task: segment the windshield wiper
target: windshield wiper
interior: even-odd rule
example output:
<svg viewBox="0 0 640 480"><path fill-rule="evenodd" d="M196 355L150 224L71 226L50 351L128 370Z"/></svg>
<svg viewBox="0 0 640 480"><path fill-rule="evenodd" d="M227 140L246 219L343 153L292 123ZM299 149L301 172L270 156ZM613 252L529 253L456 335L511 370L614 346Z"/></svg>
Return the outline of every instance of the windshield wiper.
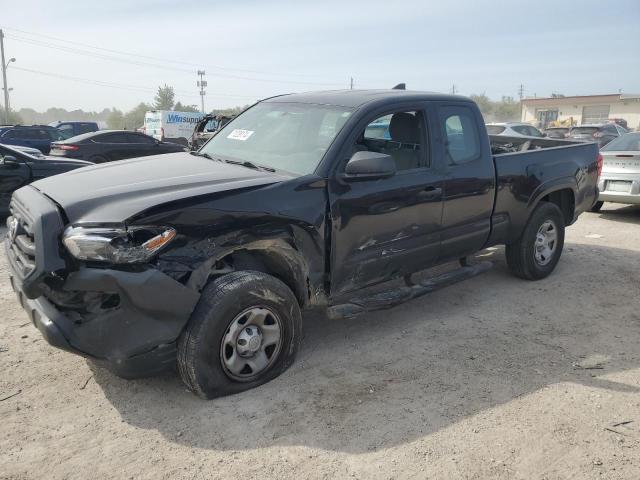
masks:
<svg viewBox="0 0 640 480"><path fill-rule="evenodd" d="M239 161L235 160L225 159L224 161L227 163L232 164L239 165L257 170L263 170L271 172L275 172L274 168L264 166L255 164L255 163L248 161Z"/></svg>
<svg viewBox="0 0 640 480"><path fill-rule="evenodd" d="M214 159L213 157L206 153L197 151L190 151L189 153L193 155L206 158L212 160L216 160L221 161L218 159Z"/></svg>

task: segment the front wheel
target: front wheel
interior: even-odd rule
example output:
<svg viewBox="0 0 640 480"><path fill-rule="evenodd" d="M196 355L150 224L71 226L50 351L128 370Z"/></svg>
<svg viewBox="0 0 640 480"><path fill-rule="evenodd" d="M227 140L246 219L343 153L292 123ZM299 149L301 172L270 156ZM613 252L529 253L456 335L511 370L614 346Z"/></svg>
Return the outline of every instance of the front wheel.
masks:
<svg viewBox="0 0 640 480"><path fill-rule="evenodd" d="M208 399L240 392L267 382L281 374L292 364L299 346L301 335L301 313L296 297L284 283L270 275L255 271L237 271L217 278L208 284L203 291L201 298L178 342L178 370L183 381L190 390L202 397Z"/></svg>
<svg viewBox="0 0 640 480"><path fill-rule="evenodd" d="M554 269L561 255L564 243L565 225L563 214L554 203L542 202L533 212L520 238L514 243L506 246L506 254L507 262L513 274L521 278L532 280L542 279L549 275Z"/></svg>

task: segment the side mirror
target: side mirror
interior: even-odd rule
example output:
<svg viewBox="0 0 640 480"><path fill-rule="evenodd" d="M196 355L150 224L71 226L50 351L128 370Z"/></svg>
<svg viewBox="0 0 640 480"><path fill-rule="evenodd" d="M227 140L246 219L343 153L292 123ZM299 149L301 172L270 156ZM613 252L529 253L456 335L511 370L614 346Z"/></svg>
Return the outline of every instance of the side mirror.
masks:
<svg viewBox="0 0 640 480"><path fill-rule="evenodd" d="M8 168L14 169L19 167L19 163L15 156L7 155L8 156L4 156L0 164Z"/></svg>
<svg viewBox="0 0 640 480"><path fill-rule="evenodd" d="M347 181L368 180L387 178L393 176L396 172L396 165L392 156L382 153L367 151L360 151L353 154L346 166L342 178Z"/></svg>

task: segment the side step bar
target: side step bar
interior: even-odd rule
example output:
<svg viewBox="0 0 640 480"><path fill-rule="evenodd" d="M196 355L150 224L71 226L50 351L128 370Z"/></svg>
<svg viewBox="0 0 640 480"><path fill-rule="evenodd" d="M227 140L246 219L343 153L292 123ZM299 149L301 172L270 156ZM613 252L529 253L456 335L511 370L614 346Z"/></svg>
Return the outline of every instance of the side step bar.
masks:
<svg viewBox="0 0 640 480"><path fill-rule="evenodd" d="M476 276L489 270L493 267L493 262L484 261L473 265L469 265L462 261L463 266L454 270L431 278L415 284L410 282L409 278L405 278L406 286L364 297L355 297L343 304L331 305L327 310L328 317L334 319L351 318L368 311L388 309L410 300L459 282Z"/></svg>

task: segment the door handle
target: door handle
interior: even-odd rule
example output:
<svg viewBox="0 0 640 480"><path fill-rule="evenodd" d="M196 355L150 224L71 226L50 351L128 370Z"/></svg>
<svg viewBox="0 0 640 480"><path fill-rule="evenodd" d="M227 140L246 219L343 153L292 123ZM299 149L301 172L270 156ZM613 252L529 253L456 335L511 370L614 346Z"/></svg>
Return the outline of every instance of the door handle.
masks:
<svg viewBox="0 0 640 480"><path fill-rule="evenodd" d="M424 189L418 194L419 198L424 200L431 199L438 197L442 195L442 189L438 187L429 186Z"/></svg>

